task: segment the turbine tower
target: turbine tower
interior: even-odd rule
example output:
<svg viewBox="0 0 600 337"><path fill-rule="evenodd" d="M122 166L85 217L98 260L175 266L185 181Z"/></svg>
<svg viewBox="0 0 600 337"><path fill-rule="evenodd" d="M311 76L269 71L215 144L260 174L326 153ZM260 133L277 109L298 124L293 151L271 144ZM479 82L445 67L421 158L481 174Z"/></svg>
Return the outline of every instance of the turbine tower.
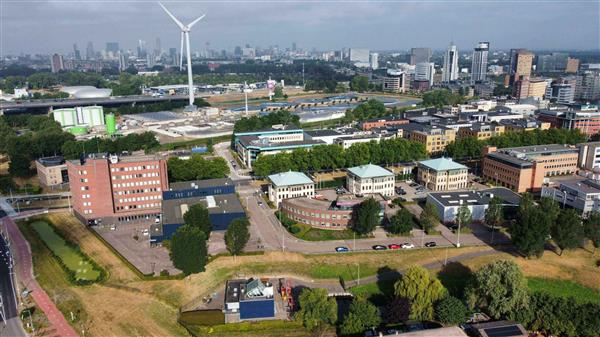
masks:
<svg viewBox="0 0 600 337"><path fill-rule="evenodd" d="M191 57L190 40L189 33L192 27L198 22L206 16L204 15L199 17L187 25L185 25L178 20L163 4L159 2L159 4L162 8L177 25L181 30L180 61L180 70L182 70L183 64L183 57L184 39L185 43L187 60L188 86L189 101L189 105L190 106L186 107L186 111L194 111L197 109L194 105L194 92L192 70Z"/></svg>

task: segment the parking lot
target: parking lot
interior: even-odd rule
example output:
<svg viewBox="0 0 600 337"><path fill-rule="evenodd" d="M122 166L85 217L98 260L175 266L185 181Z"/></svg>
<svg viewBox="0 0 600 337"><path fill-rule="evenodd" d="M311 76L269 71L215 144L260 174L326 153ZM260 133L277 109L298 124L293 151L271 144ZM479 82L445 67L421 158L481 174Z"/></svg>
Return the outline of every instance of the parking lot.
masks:
<svg viewBox="0 0 600 337"><path fill-rule="evenodd" d="M154 247L150 245L150 240L149 232L150 223L146 224L125 224L97 226L91 227L98 233L114 248L139 270L145 274L159 274L162 270L166 270L171 274L176 274L180 272L172 264L170 260L168 250L163 247Z"/></svg>

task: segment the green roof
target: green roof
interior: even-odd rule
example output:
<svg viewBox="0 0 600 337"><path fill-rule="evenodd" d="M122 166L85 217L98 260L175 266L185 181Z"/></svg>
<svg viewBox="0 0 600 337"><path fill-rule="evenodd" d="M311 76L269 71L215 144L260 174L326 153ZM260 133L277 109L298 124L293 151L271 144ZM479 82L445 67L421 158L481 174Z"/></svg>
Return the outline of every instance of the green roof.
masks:
<svg viewBox="0 0 600 337"><path fill-rule="evenodd" d="M270 175L269 174L268 179L276 186L286 186L307 184L314 183L311 179L303 173L299 172L290 171L286 172L276 174Z"/></svg>
<svg viewBox="0 0 600 337"><path fill-rule="evenodd" d="M366 164L368 165L363 165L355 167L349 168L348 167L348 171L357 176L361 178L370 178L394 175L393 173L386 169L382 167L376 165L370 164Z"/></svg>
<svg viewBox="0 0 600 337"><path fill-rule="evenodd" d="M463 169L467 169L467 167L461 164L455 162L449 158L441 157L443 158L432 159L419 162L420 164L429 168L437 171L458 170Z"/></svg>

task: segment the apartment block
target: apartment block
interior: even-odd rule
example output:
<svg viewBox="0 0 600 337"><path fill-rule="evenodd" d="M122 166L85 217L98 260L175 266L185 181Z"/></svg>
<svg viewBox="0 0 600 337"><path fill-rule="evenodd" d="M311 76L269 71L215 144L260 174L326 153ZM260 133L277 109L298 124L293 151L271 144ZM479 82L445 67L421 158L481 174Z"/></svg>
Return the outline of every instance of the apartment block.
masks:
<svg viewBox="0 0 600 337"><path fill-rule="evenodd" d="M80 160L72 160L67 162L67 167L70 184L75 215L83 222L89 224L151 221L161 213L162 193L168 189L168 183L166 161L159 156L147 155L111 155L103 153L101 154L91 154Z"/></svg>
<svg viewBox="0 0 600 337"><path fill-rule="evenodd" d="M497 123L474 123L469 127L464 127L460 128L457 134L458 138L473 137L479 140L484 140L496 136L503 134L505 131L505 126L501 125Z"/></svg>
<svg viewBox="0 0 600 337"><path fill-rule="evenodd" d="M483 160L483 177L495 184L509 188L519 193L531 190L536 191L540 190L547 177L574 174L577 170L579 151L576 147L557 144L550 144L548 145L543 145L498 149L494 147L486 147L484 150L485 156Z"/></svg>
<svg viewBox="0 0 600 337"><path fill-rule="evenodd" d="M425 145L426 151L429 154L439 153L444 151L447 145L456 140L456 131L451 128L426 125L419 129L410 130L407 139L414 141L419 142Z"/></svg>

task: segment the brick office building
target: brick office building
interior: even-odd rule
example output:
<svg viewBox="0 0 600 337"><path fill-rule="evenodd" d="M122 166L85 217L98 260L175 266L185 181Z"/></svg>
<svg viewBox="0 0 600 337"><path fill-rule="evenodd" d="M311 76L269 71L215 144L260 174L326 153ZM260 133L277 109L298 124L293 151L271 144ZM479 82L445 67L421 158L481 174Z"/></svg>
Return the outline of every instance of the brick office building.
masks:
<svg viewBox="0 0 600 337"><path fill-rule="evenodd" d="M83 222L89 224L152 221L161 214L162 192L168 189L168 183L166 161L159 156L145 155L123 155L91 154L80 160L66 161L75 215Z"/></svg>

